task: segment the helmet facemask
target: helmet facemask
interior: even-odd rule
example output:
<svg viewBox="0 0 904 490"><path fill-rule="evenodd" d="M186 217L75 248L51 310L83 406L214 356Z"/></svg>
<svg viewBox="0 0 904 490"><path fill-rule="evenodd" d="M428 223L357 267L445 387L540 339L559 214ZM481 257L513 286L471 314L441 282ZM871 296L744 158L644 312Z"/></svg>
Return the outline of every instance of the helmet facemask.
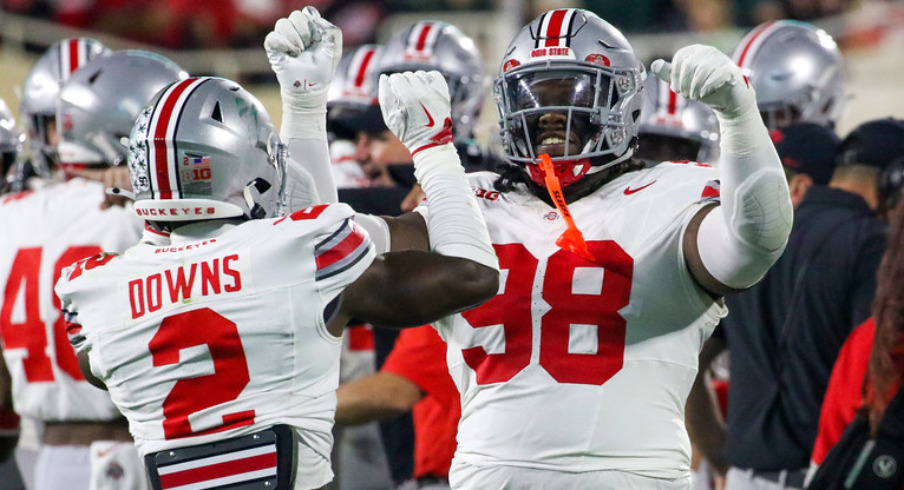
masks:
<svg viewBox="0 0 904 490"><path fill-rule="evenodd" d="M493 88L501 118L503 145L507 157L510 161L525 165L535 183L542 185L542 174L537 166L541 154L549 154L563 187L570 185L589 173L598 172L632 156L635 139L628 131L638 114L627 114L628 101L640 95L639 74L630 69L621 70L587 63L561 63L551 62L512 69L498 78Z"/></svg>

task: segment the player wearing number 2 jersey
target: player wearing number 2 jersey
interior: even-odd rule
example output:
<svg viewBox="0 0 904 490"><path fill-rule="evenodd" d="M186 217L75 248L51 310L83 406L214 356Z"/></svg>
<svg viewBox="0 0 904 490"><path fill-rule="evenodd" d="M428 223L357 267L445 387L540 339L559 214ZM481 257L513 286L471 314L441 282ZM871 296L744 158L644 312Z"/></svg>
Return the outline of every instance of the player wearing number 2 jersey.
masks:
<svg viewBox="0 0 904 490"><path fill-rule="evenodd" d="M434 324L448 344L447 361L463 402L457 449L450 475L452 488L689 489L690 446L684 424L684 404L696 373L698 350L725 311L718 295L755 284L783 250L791 224L791 206L780 164L756 108L754 96L729 58L711 47L691 46L677 51L670 65L660 60L651 66L681 96L706 103L717 111L722 132L720 169L687 162L665 162L648 169L634 159L645 69L622 34L594 14L579 9L558 9L541 15L518 33L506 51L495 87L508 166L500 175L483 173L471 177L501 267L498 295L479 307ZM429 199L421 211L430 217L433 203Z"/></svg>
<svg viewBox="0 0 904 490"><path fill-rule="evenodd" d="M413 151L417 174L428 196L438 199L435 215L425 222L419 215L396 221L357 215L346 204L315 203L320 191L306 194L315 204L279 215L308 177L285 160L284 148L260 102L232 81L215 78L190 78L162 89L137 120L131 133L129 162L136 211L156 227L172 231L169 245L138 244L120 256L100 255L66 269L56 288L68 317L70 339L78 351L85 376L106 389L128 419L154 488L206 488L255 483L272 488L318 489L331 480L330 453L342 330L351 318L400 327L421 325L487 300L498 289L498 268L487 234L453 147L445 137L446 126L424 127L416 122L417 111L430 110L441 121L449 121L449 91L439 73L399 74L381 82L380 99L393 130ZM278 22L264 44L284 91L284 131L290 152L314 166L329 167L324 124L326 89L341 53L341 33L310 7ZM418 98L414 85L431 92L432 98Z"/></svg>

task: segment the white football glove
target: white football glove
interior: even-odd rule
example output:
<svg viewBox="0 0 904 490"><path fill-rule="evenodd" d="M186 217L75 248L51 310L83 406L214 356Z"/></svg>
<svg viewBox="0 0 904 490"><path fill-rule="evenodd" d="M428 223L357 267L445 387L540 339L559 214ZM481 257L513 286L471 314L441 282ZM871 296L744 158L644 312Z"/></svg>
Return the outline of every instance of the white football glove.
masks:
<svg viewBox="0 0 904 490"><path fill-rule="evenodd" d="M438 71L418 71L379 76L379 101L384 120L387 126L409 150L413 156L422 150L451 143L453 139L450 96L445 79Z"/></svg>
<svg viewBox="0 0 904 490"><path fill-rule="evenodd" d="M651 71L662 79L669 82L672 90L688 99L700 101L710 106L722 116L729 118L737 117L750 110L757 110L755 93L743 77L739 68L729 57L712 46L698 45L691 45L678 50L673 57L671 64L659 59L651 63Z"/></svg>
<svg viewBox="0 0 904 490"><path fill-rule="evenodd" d="M279 82L282 101L283 121L281 132L284 137L325 139L325 118L328 89L342 53L342 34L339 28L322 18L314 7L306 7L301 11L294 11L286 18L278 19L273 30L265 37L264 45L268 59Z"/></svg>

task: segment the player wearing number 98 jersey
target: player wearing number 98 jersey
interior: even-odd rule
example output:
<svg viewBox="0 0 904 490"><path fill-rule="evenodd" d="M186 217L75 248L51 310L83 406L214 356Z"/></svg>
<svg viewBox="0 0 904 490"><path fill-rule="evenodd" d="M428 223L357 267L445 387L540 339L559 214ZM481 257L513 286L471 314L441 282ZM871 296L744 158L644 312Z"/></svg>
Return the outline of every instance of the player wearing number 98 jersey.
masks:
<svg viewBox="0 0 904 490"><path fill-rule="evenodd" d="M506 52L495 86L507 166L502 172L470 175L500 263L499 294L481 306L434 324L448 345L447 362L463 400L457 450L450 473L451 488L690 489L690 445L685 427L684 405L697 371L699 349L725 311L718 296L747 287L757 282L782 252L791 226L791 205L781 166L756 108L754 95L728 57L709 46L690 46L677 51L670 66L659 59L652 68L678 95L713 106L721 122L721 159L718 169L686 162L664 162L650 169L634 158L646 71L621 33L594 14L580 9L557 9L541 15L518 33ZM420 212L431 213L429 198Z"/></svg>

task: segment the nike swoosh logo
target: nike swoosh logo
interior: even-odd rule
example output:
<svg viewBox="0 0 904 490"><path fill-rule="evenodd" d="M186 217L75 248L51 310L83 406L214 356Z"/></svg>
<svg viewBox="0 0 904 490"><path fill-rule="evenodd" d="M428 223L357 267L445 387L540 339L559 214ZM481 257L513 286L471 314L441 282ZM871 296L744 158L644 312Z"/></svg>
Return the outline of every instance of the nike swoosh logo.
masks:
<svg viewBox="0 0 904 490"><path fill-rule="evenodd" d="M634 188L636 189L631 189L630 187L625 189L624 194L626 195L630 195L640 191L648 187L656 182L656 180L653 181L640 187Z"/></svg>
<svg viewBox="0 0 904 490"><path fill-rule="evenodd" d="M429 112L424 105L420 102L419 103L424 111L429 120L428 124L425 125L425 127L430 127L434 126L434 120Z"/></svg>

